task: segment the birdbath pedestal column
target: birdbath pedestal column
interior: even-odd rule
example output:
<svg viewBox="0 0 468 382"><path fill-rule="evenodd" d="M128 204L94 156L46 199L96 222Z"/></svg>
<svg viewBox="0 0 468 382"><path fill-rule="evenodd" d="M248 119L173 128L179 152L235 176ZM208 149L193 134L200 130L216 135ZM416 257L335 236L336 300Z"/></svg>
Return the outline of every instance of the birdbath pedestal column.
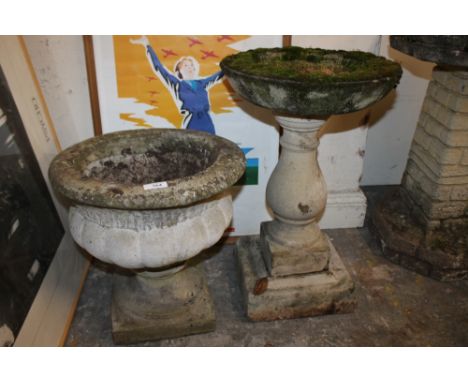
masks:
<svg viewBox="0 0 468 382"><path fill-rule="evenodd" d="M278 163L268 183L266 199L276 218L272 221L262 223L261 228L262 254L269 273L274 276L281 276L293 274L303 274L322 271L328 266L330 252L327 240L317 224L318 217L325 207L327 196L326 185L317 160L317 150L319 143L317 135L319 130L325 121L321 120L276 116L276 120L283 128L283 134L280 141L282 153Z"/></svg>
<svg viewBox="0 0 468 382"><path fill-rule="evenodd" d="M242 285L249 318L253 320L272 320L351 311L355 305L352 296L354 284L332 243L318 226L318 220L326 205L327 195L326 184L317 161L318 132L329 116L360 110L381 99L395 86L401 75L400 65L369 53L337 51L291 47L290 48L256 49L227 57L221 62L221 66L235 91L254 104L270 109L283 129L280 145L282 149L279 161L268 183L266 198L274 216L272 221L262 223L260 235L241 237L236 246L242 277Z"/></svg>
<svg viewBox="0 0 468 382"><path fill-rule="evenodd" d="M317 160L317 149L319 145L318 132L327 119L309 119L281 116L277 115L276 120L284 128L280 143L282 149L278 164L272 174L267 186L266 199L274 215L274 220L262 223L260 235L241 238L236 246L242 270L244 295L246 299L248 316L253 320L269 320L302 317L338 312L344 313L353 311L355 304L352 294L354 283L329 238L319 229L318 220L326 205L327 197L327 187Z"/></svg>

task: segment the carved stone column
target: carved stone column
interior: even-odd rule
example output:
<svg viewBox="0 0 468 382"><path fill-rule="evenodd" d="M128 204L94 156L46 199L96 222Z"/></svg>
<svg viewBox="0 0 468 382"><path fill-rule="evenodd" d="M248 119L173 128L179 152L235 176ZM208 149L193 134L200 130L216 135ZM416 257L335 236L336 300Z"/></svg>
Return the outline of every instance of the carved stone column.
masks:
<svg viewBox="0 0 468 382"><path fill-rule="evenodd" d="M318 132L327 119L308 119L276 115L276 119L283 128L283 134L280 140L282 150L278 163L269 180L266 193L267 202L273 212L274 220L262 223L260 237L244 237L240 239L237 248L244 278L244 291L247 302L248 316L254 320L268 320L316 315L331 312L346 312L353 309L355 303L351 297L353 282L330 241L320 229L317 222L326 205L327 195L326 184L317 160L317 150L319 145Z"/></svg>
<svg viewBox="0 0 468 382"><path fill-rule="evenodd" d="M280 140L282 151L279 161L268 183L266 194L266 199L273 212L275 219L269 222L265 222L261 224L262 252L268 271L275 276L280 276L322 271L328 266L330 252L327 241L317 223L319 217L325 208L327 197L327 191L325 182L317 160L317 149L319 142L317 135L325 120L306 119L278 116L275 118L283 128L283 134Z"/></svg>

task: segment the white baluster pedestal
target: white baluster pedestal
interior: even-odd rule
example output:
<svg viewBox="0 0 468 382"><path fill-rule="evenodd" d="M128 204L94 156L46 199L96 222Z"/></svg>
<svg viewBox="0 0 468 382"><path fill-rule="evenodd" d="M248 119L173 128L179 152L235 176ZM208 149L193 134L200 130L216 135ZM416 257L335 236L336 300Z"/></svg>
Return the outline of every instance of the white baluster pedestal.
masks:
<svg viewBox="0 0 468 382"><path fill-rule="evenodd" d="M317 161L318 133L325 120L308 119L280 116L275 117L284 130L280 142L282 149L279 161L268 183L266 196L267 202L274 214L274 221L262 222L260 235L243 237L237 242L236 249L241 269L243 290L247 308L248 317L253 320L270 320L310 316L351 311L355 304L351 296L354 286L353 281L328 237L320 230L317 221L326 204L327 194L326 185Z"/></svg>

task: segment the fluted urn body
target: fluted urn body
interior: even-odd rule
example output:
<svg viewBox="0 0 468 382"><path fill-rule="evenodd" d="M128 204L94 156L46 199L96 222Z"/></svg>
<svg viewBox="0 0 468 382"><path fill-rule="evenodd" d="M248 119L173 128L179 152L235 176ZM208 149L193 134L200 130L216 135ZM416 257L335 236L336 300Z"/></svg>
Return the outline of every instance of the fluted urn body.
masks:
<svg viewBox="0 0 468 382"><path fill-rule="evenodd" d="M53 160L49 172L53 188L72 201L69 213L70 231L75 241L92 255L100 260L134 271L135 277L115 275L113 307L113 329L115 342L126 343L188 334L214 329L214 311L203 276L198 268L188 266L186 262L219 240L232 220L232 201L227 189L241 177L245 168L245 159L241 150L233 143L223 138L199 132L174 129L146 129L119 132L92 138L66 149Z"/></svg>

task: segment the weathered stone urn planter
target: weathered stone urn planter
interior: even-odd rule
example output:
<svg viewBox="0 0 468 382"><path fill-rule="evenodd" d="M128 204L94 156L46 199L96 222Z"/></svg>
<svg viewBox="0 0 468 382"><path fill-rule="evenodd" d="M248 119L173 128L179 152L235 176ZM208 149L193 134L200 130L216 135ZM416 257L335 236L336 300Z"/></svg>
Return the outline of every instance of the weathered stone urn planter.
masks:
<svg viewBox="0 0 468 382"><path fill-rule="evenodd" d="M233 143L220 137L192 131L172 129L149 129L118 132L90 139L69 148L58 155L51 164L49 174L53 187L73 202L69 213L70 229L74 240L96 258L133 272L116 271L114 275L112 313L114 342L128 343L186 335L213 330L215 326L215 316L212 302L200 266L190 265L190 259L219 240L232 219L232 196L223 192L241 177L245 166L243 152Z"/></svg>
<svg viewBox="0 0 468 382"><path fill-rule="evenodd" d="M280 141L282 149L279 161L268 183L266 194L267 202L274 214L274 220L262 223L260 236L243 237L236 246L243 277L243 284L248 316L254 320L270 320L350 311L355 304L352 298L353 282L331 242L320 230L317 221L326 204L327 196L326 185L317 161L318 132L330 115L348 113L362 109L382 99L398 82L402 71L398 64L368 53L289 47L291 48L257 49L227 57L221 62L221 66L235 91L252 103L272 110L284 131Z"/></svg>
<svg viewBox="0 0 468 382"><path fill-rule="evenodd" d="M468 36L390 36L391 47L420 59L436 63L427 91L415 132L401 186L395 191L384 196L372 215L373 230L377 237L385 256L394 262L427 276L446 281L468 277L468 59Z"/></svg>

